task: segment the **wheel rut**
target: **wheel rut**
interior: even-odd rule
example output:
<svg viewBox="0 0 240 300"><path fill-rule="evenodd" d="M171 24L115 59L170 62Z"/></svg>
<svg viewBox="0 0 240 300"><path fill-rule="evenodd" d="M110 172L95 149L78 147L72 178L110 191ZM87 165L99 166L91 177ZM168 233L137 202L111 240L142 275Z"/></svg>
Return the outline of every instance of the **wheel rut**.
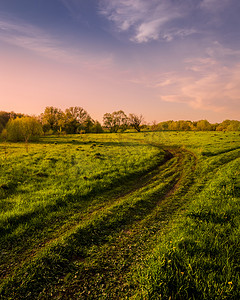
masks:
<svg viewBox="0 0 240 300"><path fill-rule="evenodd" d="M126 297L131 297L131 292L132 286L126 285L126 278L129 278L131 271L135 265L141 262L143 258L148 255L151 248L153 248L160 234L164 234L167 229L167 226L170 219L181 207L185 201L179 203L178 198L174 196L179 192L182 195L186 194L193 182L189 175L194 172L197 162L196 158L191 152L181 149L169 148L165 150L170 158L170 160L176 158L175 167L175 171L181 172L171 187L156 202L155 208L143 218L126 227L111 241L100 247L98 254L89 256L85 261L80 263L82 272L77 270L71 283L63 284L60 289L62 291L59 295L59 289L54 295L63 299L80 299L88 299L89 295L93 298L103 298L107 294L109 299L126 299ZM91 267L89 264L89 260L95 261ZM180 191L182 185L186 187Z"/></svg>
<svg viewBox="0 0 240 300"><path fill-rule="evenodd" d="M189 151L178 148L165 148L165 160L149 173L144 175L133 185L129 191L117 196L113 204L102 207L84 218L92 218L94 226L105 229L87 232L95 242L89 243L87 247L80 242L79 246L85 249L86 257L79 259L75 254L68 261L76 267L74 278L71 283L65 281L64 273L57 285L49 290L55 298L67 298L72 297L74 300L76 294L82 298L88 295L99 285L99 281L103 283L102 293L105 290L107 285L111 285L116 295L126 291L127 286L122 292L119 286L114 288L114 282L111 278L118 278L119 282L124 284L124 279L133 265L138 261L148 248L145 249L141 246L144 240L148 240L154 244L155 234L158 230L163 230L166 226L172 214L178 210L182 204L176 202L174 195L179 192L183 194L186 193L191 184L191 172L193 172L196 166L196 157ZM45 250L46 246L51 250L51 244L55 244L59 236L53 236L53 238L42 243L42 247L32 249L31 256L25 257L24 254L20 269L33 259L38 257L39 253ZM74 223L57 232L62 233L67 237L73 234L81 238L81 231L78 224ZM154 191L151 196L145 202L140 199L142 194L151 191L152 188ZM114 223L111 218L113 212L122 213L122 217ZM93 246L99 246L99 253L95 256L91 250ZM133 207L133 213L131 208L131 198L140 197ZM112 234L108 225L103 225L110 220L114 228ZM94 221L99 212L103 213L103 218L96 222ZM56 292L56 287L59 291L59 285L63 287L61 293ZM94 260L94 266L90 267L89 260ZM12 269L5 277L6 278L16 270ZM116 222L123 223L118 229ZM92 276L97 271L98 277ZM78 273L79 268L85 272ZM115 263L117 259L121 262L119 264ZM141 212L138 216L137 208ZM106 261L104 257L110 257ZM45 296L50 295L47 291ZM139 249L141 249L141 256L139 253ZM94 277L94 280L87 281ZM145 208L146 204L150 207ZM105 279L102 279L103 274ZM109 242L109 235L111 238Z"/></svg>

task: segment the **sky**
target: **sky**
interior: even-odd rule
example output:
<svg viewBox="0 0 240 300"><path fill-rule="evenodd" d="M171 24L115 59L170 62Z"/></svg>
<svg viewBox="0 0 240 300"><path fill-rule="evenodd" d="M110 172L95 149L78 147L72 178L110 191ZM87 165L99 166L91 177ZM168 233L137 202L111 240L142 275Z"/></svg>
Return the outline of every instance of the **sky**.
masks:
<svg viewBox="0 0 240 300"><path fill-rule="evenodd" d="M37 115L43 112L46 106L54 106L63 110L72 106L81 106L95 119L101 122L104 113L122 110L126 113L142 114L146 122L173 120L196 120L206 119L212 123L221 122L226 119L240 120L240 0L0 0L0 110Z"/></svg>

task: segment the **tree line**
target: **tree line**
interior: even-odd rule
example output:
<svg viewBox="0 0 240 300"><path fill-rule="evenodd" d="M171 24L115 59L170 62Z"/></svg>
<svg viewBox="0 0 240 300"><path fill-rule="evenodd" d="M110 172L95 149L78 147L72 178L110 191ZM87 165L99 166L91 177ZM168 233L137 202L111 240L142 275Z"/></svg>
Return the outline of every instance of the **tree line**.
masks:
<svg viewBox="0 0 240 300"><path fill-rule="evenodd" d="M182 120L178 121L174 121L172 120L158 123L154 122L150 125L144 124L144 119L142 115L138 115L131 113L127 116L123 110L115 111L111 113L105 113L103 116L103 121L102 125L98 120L93 120L87 111L81 107L77 106L68 108L64 111L58 108L51 106L47 106L42 114L35 117L17 113L0 111L0 132L2 140L9 141L24 141L26 142L38 139L41 135L52 134L75 134L84 133L123 132L129 129L133 129L140 133L141 130L160 131L166 131L170 130L179 131L236 131L240 130L240 122L236 120L226 120L221 123L212 124L205 120L200 120L195 122Z"/></svg>
<svg viewBox="0 0 240 300"><path fill-rule="evenodd" d="M35 117L22 114L17 114L13 112L8 112L0 111L0 131L2 139L6 141L23 141L27 142L31 140L35 140L42 135L51 134L68 134L91 133L116 132L124 132L126 129L133 128L139 132L141 130L141 126L143 122L143 115L129 114L129 117L121 110L104 114L103 119L103 125L98 121L93 119L86 110L78 106L68 108L64 111L58 108L51 106L47 106L42 114Z"/></svg>
<svg viewBox="0 0 240 300"><path fill-rule="evenodd" d="M206 120L192 121L186 121L182 120L176 121L172 120L168 121L157 123L155 121L151 127L151 130L162 131L239 131L240 129L240 121L234 120L224 120L224 121L220 123L216 123L212 124Z"/></svg>

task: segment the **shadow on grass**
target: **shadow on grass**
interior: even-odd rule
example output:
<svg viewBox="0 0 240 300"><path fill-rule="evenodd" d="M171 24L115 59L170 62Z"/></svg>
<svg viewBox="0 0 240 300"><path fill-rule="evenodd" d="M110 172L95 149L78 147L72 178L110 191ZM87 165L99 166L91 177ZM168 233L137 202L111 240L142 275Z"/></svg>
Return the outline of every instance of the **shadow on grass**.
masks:
<svg viewBox="0 0 240 300"><path fill-rule="evenodd" d="M207 212L203 212L203 211L201 212L188 214L189 217L195 220L206 222L210 223L211 222L215 224L222 224L231 223L231 226L234 226L233 218L234 214L232 212L221 214L221 215L217 213L208 211Z"/></svg>

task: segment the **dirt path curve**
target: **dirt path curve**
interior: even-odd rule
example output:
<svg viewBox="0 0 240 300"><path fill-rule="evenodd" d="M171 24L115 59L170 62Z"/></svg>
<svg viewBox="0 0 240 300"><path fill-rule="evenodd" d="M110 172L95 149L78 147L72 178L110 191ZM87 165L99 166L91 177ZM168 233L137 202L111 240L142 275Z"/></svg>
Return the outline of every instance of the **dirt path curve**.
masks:
<svg viewBox="0 0 240 300"><path fill-rule="evenodd" d="M32 250L32 256L24 257L19 269L27 269L28 277L33 283L35 279L31 279L31 265L33 260L38 260L46 250L52 252L61 250L62 259L69 261L71 273L57 274L54 282L54 274L50 276L52 281L46 289L43 283L41 298L72 299L85 299L96 298L101 299L105 293L112 299L119 299L131 291L127 278L128 278L132 268L147 255L155 245L160 232L165 232L168 223L183 206L186 201L184 197L193 183L193 175L196 164L196 157L188 151L180 148L164 148L166 153L164 162L147 174L138 179L131 187L128 192L116 196L114 201L108 205L100 208L96 211L89 214L89 222L83 226L73 223L64 232L64 246L58 247L55 251L55 246L58 240L62 241L61 228L58 232L58 236L45 242L42 247ZM17 275L15 280L19 287L14 291L15 295L22 293L21 286L21 276ZM63 253L77 253L74 248L78 249L85 255L67 254L66 258ZM31 290L31 297L39 296ZM44 264L38 271L44 273ZM19 268L12 270L18 274ZM6 277L6 285L8 280ZM33 284L41 284L37 282Z"/></svg>
<svg viewBox="0 0 240 300"><path fill-rule="evenodd" d="M161 235L168 230L168 225L172 218L176 216L183 207L187 200L185 198L193 182L194 175L193 174L196 167L197 161L196 157L190 152L186 150L177 148L167 148L165 150L169 158L164 165L159 166L158 172L164 173L168 167L174 168L173 172L178 173L173 184L167 189L163 195L156 199L154 207L145 215L140 219L127 226L122 230L110 241L99 247L98 251L92 253L83 262L75 262L78 266L70 281L60 283L52 292L55 298L68 299L125 299L131 296L131 293L134 289L134 283L129 280L134 269L153 249ZM157 177L156 181L162 178ZM174 164L170 163L175 160ZM155 194L154 197L159 197Z"/></svg>

